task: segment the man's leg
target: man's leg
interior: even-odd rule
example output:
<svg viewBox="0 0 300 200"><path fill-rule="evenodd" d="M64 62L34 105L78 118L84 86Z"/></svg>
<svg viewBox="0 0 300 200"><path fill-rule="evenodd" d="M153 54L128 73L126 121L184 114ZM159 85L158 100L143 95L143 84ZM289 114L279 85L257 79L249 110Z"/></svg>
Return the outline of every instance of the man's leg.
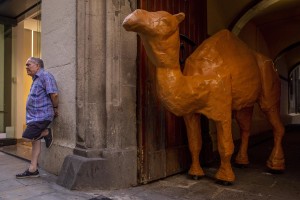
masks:
<svg viewBox="0 0 300 200"><path fill-rule="evenodd" d="M49 129L51 128L46 128L41 134L38 138L34 139L37 140L39 140L46 136L48 136L49 132Z"/></svg>
<svg viewBox="0 0 300 200"><path fill-rule="evenodd" d="M41 141L39 140L34 140L36 141L32 141L32 148L31 163L29 167L29 171L31 172L35 172L37 169L38 160L41 150Z"/></svg>
<svg viewBox="0 0 300 200"><path fill-rule="evenodd" d="M41 138L43 137L45 141L46 147L46 148L50 148L53 142L53 134L51 128L48 128L42 132L41 137Z"/></svg>
<svg viewBox="0 0 300 200"><path fill-rule="evenodd" d="M27 125L27 127L23 134L23 139L27 141L32 143L32 149L31 162L28 169L24 172L16 175L16 178L37 177L39 177L39 173L37 167L38 163L38 159L41 151L41 143L40 139L44 137L48 137L49 133L51 133L51 130L46 127L50 124L50 121L45 121L43 122L35 122Z"/></svg>
<svg viewBox="0 0 300 200"><path fill-rule="evenodd" d="M41 141L39 140L30 140L26 138L23 138L25 141L33 143L32 144L31 161L29 168L22 173L16 175L16 178L21 179L19 178L35 177L39 177L39 172L37 168L37 165L39 156L41 149Z"/></svg>
<svg viewBox="0 0 300 200"><path fill-rule="evenodd" d="M29 171L31 172L35 172L37 169L38 160L41 150L41 141L40 139L44 137L49 135L50 133L50 131L48 127L47 129L46 129L42 132L40 137L32 141L32 148L31 163L29 167Z"/></svg>

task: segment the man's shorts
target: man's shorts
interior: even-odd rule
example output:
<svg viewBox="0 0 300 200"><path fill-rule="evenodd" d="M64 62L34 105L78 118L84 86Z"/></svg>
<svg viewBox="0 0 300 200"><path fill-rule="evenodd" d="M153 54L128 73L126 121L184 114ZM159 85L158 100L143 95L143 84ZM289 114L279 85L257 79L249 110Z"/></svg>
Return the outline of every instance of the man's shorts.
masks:
<svg viewBox="0 0 300 200"><path fill-rule="evenodd" d="M23 133L22 137L27 139L34 140L38 138L44 130L48 127L51 122L52 121L36 121L38 122L34 122L28 123L26 128L24 132Z"/></svg>

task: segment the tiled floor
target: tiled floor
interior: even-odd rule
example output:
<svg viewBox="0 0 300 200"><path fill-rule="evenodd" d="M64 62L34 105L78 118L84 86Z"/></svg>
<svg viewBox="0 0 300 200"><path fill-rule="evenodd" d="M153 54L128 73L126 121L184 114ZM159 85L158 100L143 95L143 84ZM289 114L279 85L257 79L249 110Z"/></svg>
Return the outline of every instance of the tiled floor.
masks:
<svg viewBox="0 0 300 200"><path fill-rule="evenodd" d="M30 160L31 156L31 146L27 144L23 143L18 143L17 145L13 145L0 147L0 151L2 151L8 154L22 158L26 160Z"/></svg>

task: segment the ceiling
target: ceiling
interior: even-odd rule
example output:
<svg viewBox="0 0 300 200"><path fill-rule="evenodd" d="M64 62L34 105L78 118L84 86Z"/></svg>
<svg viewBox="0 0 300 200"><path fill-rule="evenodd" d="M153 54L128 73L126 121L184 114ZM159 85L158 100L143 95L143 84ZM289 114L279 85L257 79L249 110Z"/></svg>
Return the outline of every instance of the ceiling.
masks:
<svg viewBox="0 0 300 200"><path fill-rule="evenodd" d="M287 71L291 70L300 63L300 0L225 0L227 1L222 0L217 1L223 8L226 7L224 11L227 16L229 26L232 25L233 29L237 27L241 29L246 23L250 22L255 23L263 35L270 50L273 60L284 59L287 64ZM24 18L24 14L32 9L42 1L40 0L0 0L0 23L12 24L14 25Z"/></svg>
<svg viewBox="0 0 300 200"><path fill-rule="evenodd" d="M285 69L278 70L282 73L282 77L288 78L288 73L297 66L300 65L300 0L225 0L214 0L222 7L224 8L223 15L230 30L237 35L248 23L254 24L262 34L270 52L270 57L276 62L281 61L286 64Z"/></svg>
<svg viewBox="0 0 300 200"><path fill-rule="evenodd" d="M34 10L35 7L39 4L40 4L41 0L0 0L0 23L3 24L10 24L15 25L20 21L24 19L24 15L27 13L30 13L30 11Z"/></svg>
<svg viewBox="0 0 300 200"><path fill-rule="evenodd" d="M260 30L264 37L271 52L272 57L274 60L283 59L287 62L287 71L291 71L294 67L300 64L300 0L279 0L268 7L264 9L259 13L253 17L252 22L254 22Z"/></svg>

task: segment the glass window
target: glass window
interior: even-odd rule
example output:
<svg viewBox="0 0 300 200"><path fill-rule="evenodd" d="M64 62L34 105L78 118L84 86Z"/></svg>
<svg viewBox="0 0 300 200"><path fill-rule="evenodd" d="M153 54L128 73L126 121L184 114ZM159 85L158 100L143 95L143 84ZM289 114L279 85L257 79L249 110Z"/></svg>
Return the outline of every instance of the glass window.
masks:
<svg viewBox="0 0 300 200"><path fill-rule="evenodd" d="M26 70L24 66L26 61L30 56L41 57L41 12L39 10L33 14L32 13L22 21L19 22L16 26L0 24L0 138L21 138L23 130L26 126L25 115L27 95L28 95L32 81L31 77L27 75Z"/></svg>
<svg viewBox="0 0 300 200"><path fill-rule="evenodd" d="M11 85L12 79L11 81L12 73L11 67L12 45L12 27L8 25L4 25L0 24L0 133L5 133L5 128L9 126L11 126Z"/></svg>

